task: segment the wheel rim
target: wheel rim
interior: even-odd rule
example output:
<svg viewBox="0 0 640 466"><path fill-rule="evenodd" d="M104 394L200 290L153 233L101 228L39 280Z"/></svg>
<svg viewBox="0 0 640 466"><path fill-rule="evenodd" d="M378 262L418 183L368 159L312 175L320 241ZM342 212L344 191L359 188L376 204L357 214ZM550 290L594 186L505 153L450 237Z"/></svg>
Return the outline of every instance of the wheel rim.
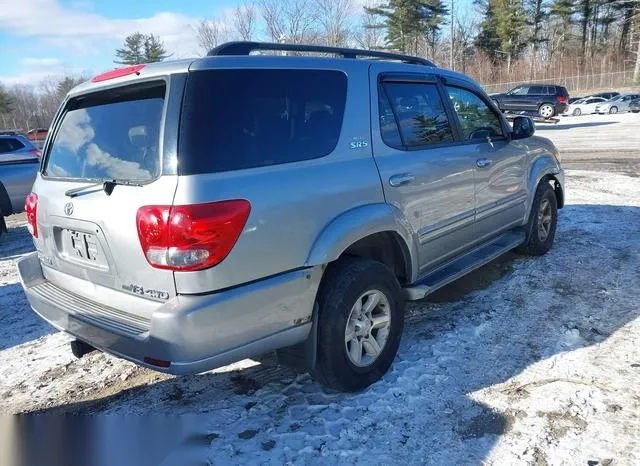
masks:
<svg viewBox="0 0 640 466"><path fill-rule="evenodd" d="M543 242L547 239L551 230L553 217L551 206L551 204L548 199L543 199L539 206L538 213L538 236L540 241Z"/></svg>
<svg viewBox="0 0 640 466"><path fill-rule="evenodd" d="M553 108L549 105L544 105L540 107L540 115L545 118L548 118L552 116L553 112Z"/></svg>
<svg viewBox="0 0 640 466"><path fill-rule="evenodd" d="M581 110L579 109L575 109L573 113L575 117L576 116L580 116L581 112Z"/></svg>
<svg viewBox="0 0 640 466"><path fill-rule="evenodd" d="M391 318L389 301L383 292L374 289L364 292L355 302L348 317L345 329L345 348L351 363L358 367L365 367L374 363L382 352L387 342L390 330Z"/></svg>
<svg viewBox="0 0 640 466"><path fill-rule="evenodd" d="M618 110L617 107L613 107L610 109L610 113L613 114L617 113Z"/></svg>

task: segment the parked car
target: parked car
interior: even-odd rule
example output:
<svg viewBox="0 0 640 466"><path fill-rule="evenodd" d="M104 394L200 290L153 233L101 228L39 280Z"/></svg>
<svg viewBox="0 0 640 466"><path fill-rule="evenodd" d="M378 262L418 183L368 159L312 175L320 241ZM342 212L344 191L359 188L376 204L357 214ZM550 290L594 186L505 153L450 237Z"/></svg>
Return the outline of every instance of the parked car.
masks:
<svg viewBox="0 0 640 466"><path fill-rule="evenodd" d="M589 97L573 102L575 103L570 104L566 112L567 115L579 116L583 114L589 114L596 113L596 105L601 103L606 102L606 99L599 97Z"/></svg>
<svg viewBox="0 0 640 466"><path fill-rule="evenodd" d="M611 91L607 91L609 92L605 92L597 93L590 96L593 97L601 97L607 100L609 100L621 94L619 92Z"/></svg>
<svg viewBox="0 0 640 466"><path fill-rule="evenodd" d="M558 85L536 84L523 84L514 88L503 94L491 94L491 98L500 110L512 112L537 112L542 118L550 118L556 115L564 113L568 107L569 94L566 88Z"/></svg>
<svg viewBox="0 0 640 466"><path fill-rule="evenodd" d="M636 113L640 112L640 98L634 100L629 103L629 111Z"/></svg>
<svg viewBox="0 0 640 466"><path fill-rule="evenodd" d="M4 217L24 211L26 197L30 193L37 171L40 160L40 153L24 135L14 132L0 132L0 235L7 230Z"/></svg>
<svg viewBox="0 0 640 466"><path fill-rule="evenodd" d="M625 112L629 110L629 103L634 100L640 98L640 94L634 93L632 94L622 94L615 97L603 103L596 105L596 113L603 114L615 114L621 112Z"/></svg>
<svg viewBox="0 0 640 466"><path fill-rule="evenodd" d="M27 132L27 137L38 149L42 149L48 133L48 129L44 128L39 128L37 129L33 129Z"/></svg>
<svg viewBox="0 0 640 466"><path fill-rule="evenodd" d="M323 383L341 390L360 390L382 377L394 360L402 334L405 300L417 300L512 249L534 256L548 252L555 238L558 210L564 203L563 173L556 149L548 139L532 136L536 128L529 117L515 117L512 128L479 86L467 76L436 67L429 60L381 52L315 46L238 42L221 45L203 58L134 66L102 74L69 92L54 122L41 169L27 202L28 221L37 251L17 262L22 284L32 308L46 320L78 338L71 347L78 357L94 347L159 371L177 374L196 373L275 350L282 361L309 371ZM312 51L340 57L251 55L259 50Z"/></svg>

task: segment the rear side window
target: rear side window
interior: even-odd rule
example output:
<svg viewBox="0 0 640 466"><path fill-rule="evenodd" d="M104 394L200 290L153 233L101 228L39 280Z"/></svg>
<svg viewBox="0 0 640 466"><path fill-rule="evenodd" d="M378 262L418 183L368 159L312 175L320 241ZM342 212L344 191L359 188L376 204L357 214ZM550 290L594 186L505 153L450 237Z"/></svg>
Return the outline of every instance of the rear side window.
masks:
<svg viewBox="0 0 640 466"><path fill-rule="evenodd" d="M330 70L239 69L198 71L190 73L185 90L179 140L179 172L184 175L227 171L273 165L313 159L329 155L335 148L340 136L346 100L347 78L343 72Z"/></svg>
<svg viewBox="0 0 640 466"><path fill-rule="evenodd" d="M383 100L380 104L380 115L381 135L385 143L392 147L398 147L396 133L390 125L388 114L385 109L390 106L398 128L402 146L406 148L413 148L454 141L450 123L447 117L444 105L435 84L387 82L382 85L383 92L379 92L379 99Z"/></svg>
<svg viewBox="0 0 640 466"><path fill-rule="evenodd" d="M542 95L547 94L547 88L543 86L531 86L529 89L528 94L531 95Z"/></svg>
<svg viewBox="0 0 640 466"><path fill-rule="evenodd" d="M57 178L92 179L103 180L108 179L150 181L159 175L160 168L159 141L166 86L162 83L128 86L87 95L71 100L56 131L51 149L49 149L43 172L47 176Z"/></svg>
<svg viewBox="0 0 640 466"><path fill-rule="evenodd" d="M16 138L0 138L0 154L10 153L24 148L26 146Z"/></svg>

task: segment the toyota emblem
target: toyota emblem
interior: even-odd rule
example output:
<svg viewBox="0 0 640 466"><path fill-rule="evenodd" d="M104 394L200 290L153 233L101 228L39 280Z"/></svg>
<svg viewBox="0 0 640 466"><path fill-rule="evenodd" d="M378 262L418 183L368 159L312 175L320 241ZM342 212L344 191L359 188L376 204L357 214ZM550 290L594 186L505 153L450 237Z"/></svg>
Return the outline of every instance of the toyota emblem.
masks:
<svg viewBox="0 0 640 466"><path fill-rule="evenodd" d="M69 202L64 206L64 210L65 214L69 216L72 215L74 208L73 203Z"/></svg>

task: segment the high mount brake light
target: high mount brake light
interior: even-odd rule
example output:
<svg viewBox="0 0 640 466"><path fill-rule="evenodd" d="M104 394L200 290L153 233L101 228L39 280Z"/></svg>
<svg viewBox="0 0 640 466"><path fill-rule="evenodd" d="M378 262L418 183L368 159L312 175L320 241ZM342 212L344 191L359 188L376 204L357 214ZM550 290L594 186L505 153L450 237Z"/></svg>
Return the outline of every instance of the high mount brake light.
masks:
<svg viewBox="0 0 640 466"><path fill-rule="evenodd" d="M138 64L140 65L135 65L121 68L110 71L94 76L91 81L95 83L104 81L133 74L139 73L145 66L144 64Z"/></svg>

